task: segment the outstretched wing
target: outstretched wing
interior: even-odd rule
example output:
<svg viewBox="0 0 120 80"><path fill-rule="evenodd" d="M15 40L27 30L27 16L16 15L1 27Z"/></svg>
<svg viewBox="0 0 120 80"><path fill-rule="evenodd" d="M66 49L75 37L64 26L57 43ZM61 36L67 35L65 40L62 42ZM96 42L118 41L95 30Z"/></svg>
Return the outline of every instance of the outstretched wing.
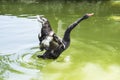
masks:
<svg viewBox="0 0 120 80"><path fill-rule="evenodd" d="M46 49L48 48L50 43L52 39L52 35L55 33L53 32L49 22L46 18L39 16L37 16L38 23L39 21L42 25L41 29L40 30L40 34L39 32L38 36L40 43L40 48L41 50Z"/></svg>

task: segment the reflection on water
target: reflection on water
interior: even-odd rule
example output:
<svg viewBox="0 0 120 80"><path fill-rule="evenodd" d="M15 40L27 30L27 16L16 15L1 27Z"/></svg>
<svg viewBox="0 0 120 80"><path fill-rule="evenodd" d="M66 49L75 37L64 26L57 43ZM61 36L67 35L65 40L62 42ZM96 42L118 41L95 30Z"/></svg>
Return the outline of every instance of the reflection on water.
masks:
<svg viewBox="0 0 120 80"><path fill-rule="evenodd" d="M68 67L63 67L63 66L61 67L65 69L62 70L64 70L64 74L61 70L62 69L57 68L59 69L54 69L57 70L53 72L49 72L45 71L47 72L45 75L45 80L74 80L72 79L79 80L119 80L120 78L119 73L120 75L120 67L117 65L110 65L106 68L105 68L98 64L90 63L87 63L81 67L80 66L82 65L77 65L77 67L74 67L71 71L69 68L70 65L66 65L62 64L65 66L66 66ZM59 63L60 67L62 66L60 65ZM49 76L51 77L46 77Z"/></svg>
<svg viewBox="0 0 120 80"><path fill-rule="evenodd" d="M116 65L111 65L108 67L107 68L107 69L102 68L100 65L96 64L87 63L82 70L82 74L84 75L83 80L90 80L88 79L95 80L119 80L120 78L119 73L120 75L120 67Z"/></svg>
<svg viewBox="0 0 120 80"><path fill-rule="evenodd" d="M28 61L31 55L32 57L32 53L33 53L37 50L31 50L30 47L32 48L33 47L38 46L38 42L37 35L39 31L39 29L38 24L36 19L19 18L15 16L7 16L1 15L0 18L1 22L0 20L1 27L0 32L1 32L0 37L1 37L0 44L1 44L0 49L0 56L1 54L0 61L1 62L0 69L1 69L0 71L1 77L0 75L1 80L5 78L5 79L12 80L18 79L20 78L24 80L29 79L35 76L39 70L34 69L30 69L21 66L21 62L23 61L25 62L23 58L26 58ZM28 52L29 54L26 56L25 56ZM23 75L26 74L28 75Z"/></svg>
<svg viewBox="0 0 120 80"><path fill-rule="evenodd" d="M34 19L18 18L14 16L2 16L1 14L0 19L1 20L0 23L1 25L0 30L1 28L0 32L1 32L0 36L1 38L0 43L2 46L0 48L1 48L0 51L2 53L15 53L19 51L23 51L20 49L24 49L27 48L31 46L31 47L37 44L38 44L37 35L38 31L39 33L39 28L37 22L38 21ZM23 24L25 25L20 25ZM35 39L34 37L35 35ZM32 38L34 39L31 39Z"/></svg>
<svg viewBox="0 0 120 80"><path fill-rule="evenodd" d="M120 6L113 1L113 2L108 2L104 3L100 2L95 3L81 2L76 3L76 2L70 3L72 2L64 3L62 2L57 4L56 3L47 2L27 4L23 3L9 4L11 3L0 3L1 4L0 11L0 38L1 36L0 43L0 80L22 80L20 79L27 80L119 80L120 78L119 76L120 72L120 63L119 59L120 55L120 36L119 38L120 31L119 12ZM89 13L87 12L94 12L95 14L96 15L78 25L72 32L71 37L71 46L56 60L45 60L39 59L35 56L44 52L40 52L38 47L39 43L37 37L38 32L39 34L39 29L40 25L37 21L36 18L36 14L43 15L49 19L51 24L54 29L54 30L59 36L63 36L64 31L68 25L69 25L85 13Z"/></svg>

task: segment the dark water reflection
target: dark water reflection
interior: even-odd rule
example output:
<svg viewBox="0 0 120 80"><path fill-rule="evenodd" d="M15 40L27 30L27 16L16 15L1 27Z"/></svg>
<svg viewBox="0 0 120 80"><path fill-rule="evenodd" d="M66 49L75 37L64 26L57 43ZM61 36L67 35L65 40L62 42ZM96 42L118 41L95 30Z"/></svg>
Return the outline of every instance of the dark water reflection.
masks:
<svg viewBox="0 0 120 80"><path fill-rule="evenodd" d="M120 78L119 76L120 72L120 63L119 59L120 55L120 36L119 38L120 30L120 26L119 28L120 22L120 6L119 2L113 2L115 1L111 2L104 2L106 3L100 2L95 3L81 2L66 2L68 3L61 2L57 3L59 2L50 3L52 2L32 3L0 3L0 38L0 74L0 80L22 80L20 79L27 80L100 80L119 80ZM71 46L56 60L46 60L38 59L35 55L40 54L43 52L39 52L38 46L39 42L38 43L37 35L39 31L40 23L39 25L36 19L36 15L43 15L49 19L53 27L55 32L60 36L62 37L65 29L66 29L66 27L77 19L84 14L90 12L94 12L95 14L96 15L78 25L72 32L71 37Z"/></svg>

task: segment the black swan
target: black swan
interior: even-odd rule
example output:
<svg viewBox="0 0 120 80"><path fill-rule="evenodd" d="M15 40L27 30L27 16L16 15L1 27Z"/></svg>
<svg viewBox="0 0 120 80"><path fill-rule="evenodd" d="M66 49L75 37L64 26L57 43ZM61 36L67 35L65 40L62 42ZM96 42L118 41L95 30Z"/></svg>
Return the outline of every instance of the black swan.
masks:
<svg viewBox="0 0 120 80"><path fill-rule="evenodd" d="M78 25L81 21L86 19L95 14L91 13L91 14L87 14L85 15L81 18L80 18L68 27L65 32L64 35L63 39L60 39L53 31L48 20L46 18L39 16L38 15L38 19L37 17L38 21L42 24L42 27L38 36L40 43L39 42L40 48L41 51L45 50L45 53L41 55L36 56L39 58L48 59L57 59L61 53L69 47L70 43L70 33L72 30L73 29Z"/></svg>

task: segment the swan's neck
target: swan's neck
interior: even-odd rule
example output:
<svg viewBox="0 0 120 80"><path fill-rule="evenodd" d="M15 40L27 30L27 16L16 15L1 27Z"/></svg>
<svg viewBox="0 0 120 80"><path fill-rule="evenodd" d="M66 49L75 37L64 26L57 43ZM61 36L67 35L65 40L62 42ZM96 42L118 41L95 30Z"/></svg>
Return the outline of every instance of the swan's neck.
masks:
<svg viewBox="0 0 120 80"><path fill-rule="evenodd" d="M70 42L70 32L82 21L88 18L94 14L92 12L91 14L87 14L85 15L81 18L80 18L68 27L65 32L63 39L63 41L68 42Z"/></svg>

